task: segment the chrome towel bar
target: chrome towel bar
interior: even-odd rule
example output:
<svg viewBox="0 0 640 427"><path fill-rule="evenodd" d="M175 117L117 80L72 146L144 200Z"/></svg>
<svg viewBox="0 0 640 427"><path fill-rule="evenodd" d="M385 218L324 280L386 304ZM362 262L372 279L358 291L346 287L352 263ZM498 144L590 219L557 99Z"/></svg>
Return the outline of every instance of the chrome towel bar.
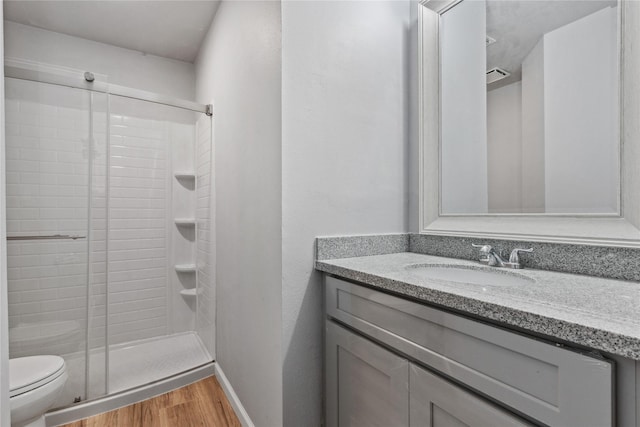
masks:
<svg viewBox="0 0 640 427"><path fill-rule="evenodd" d="M55 234L53 235L47 235L25 236L7 236L7 241L16 241L39 240L65 240L69 239L72 240L83 239L87 236L71 235L67 235Z"/></svg>

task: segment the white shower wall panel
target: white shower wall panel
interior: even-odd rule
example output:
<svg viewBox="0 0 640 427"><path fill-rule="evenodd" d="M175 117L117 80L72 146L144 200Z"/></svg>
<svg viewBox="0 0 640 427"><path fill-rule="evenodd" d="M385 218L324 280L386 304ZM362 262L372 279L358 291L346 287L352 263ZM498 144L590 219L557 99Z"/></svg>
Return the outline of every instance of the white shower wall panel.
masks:
<svg viewBox="0 0 640 427"><path fill-rule="evenodd" d="M93 249L95 290L92 308L91 348L98 348L105 344L105 313L109 317L108 330L110 345L169 334L178 331L192 330L194 326L175 328L175 313L185 313L192 318L185 323L193 324L193 312L169 283L174 268L169 256L172 243L170 238L173 221L170 190L172 177L170 151L172 146L183 142L185 134L193 141L194 126L172 121L165 113L162 121L149 118L161 114L149 105L136 102L124 104L119 100L115 108L136 115L136 108L145 118L122 114L111 114L110 148L108 272L108 310L105 310L104 266L106 258L104 220L100 230L94 230L101 239L94 239ZM104 204L99 195L94 183L95 207ZM99 214L105 214L106 210L102 209Z"/></svg>
<svg viewBox="0 0 640 427"><path fill-rule="evenodd" d="M166 122L112 114L110 132L109 242L109 282L108 289L109 343L114 344L164 335L168 332L167 311L167 250L169 242L167 237L168 217L168 180L170 173L168 166L168 151L170 144L170 124Z"/></svg>
<svg viewBox="0 0 640 427"><path fill-rule="evenodd" d="M177 226L171 223L171 268L169 274L171 279L170 294L170 332L176 333L195 330L195 320L196 302L193 297L182 295L181 291L194 289L196 285L196 276L191 272L179 272L175 270L174 265L190 265L195 263L195 228L188 226ZM189 124L174 123L171 127L171 171L190 174L194 171L195 127L193 123L193 113L188 116ZM194 180L189 178L173 178L172 183L172 218L195 218L195 207Z"/></svg>

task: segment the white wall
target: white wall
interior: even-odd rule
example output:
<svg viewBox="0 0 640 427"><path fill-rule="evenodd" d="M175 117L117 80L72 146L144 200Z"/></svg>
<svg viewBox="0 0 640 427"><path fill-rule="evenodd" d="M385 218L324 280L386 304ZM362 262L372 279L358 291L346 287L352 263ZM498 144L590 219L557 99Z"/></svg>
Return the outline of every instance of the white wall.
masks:
<svg viewBox="0 0 640 427"><path fill-rule="evenodd" d="M197 98L200 102L213 102L215 106L215 146L216 238L217 360L254 423L260 426L282 425L282 349L281 338L282 308L281 152L281 13L279 1L222 2L196 62Z"/></svg>
<svg viewBox="0 0 640 427"><path fill-rule="evenodd" d="M194 99L195 81L195 73L194 64L160 57L126 49L11 22L5 22L4 35L5 54L7 58L18 58L84 70L108 75L109 82L186 99Z"/></svg>
<svg viewBox="0 0 640 427"><path fill-rule="evenodd" d="M441 129L442 147L441 194L442 212L447 213L486 213L488 208L487 179L487 149L486 54L485 38L486 34L486 5L484 0L462 2L443 14L440 21L441 51Z"/></svg>
<svg viewBox="0 0 640 427"><path fill-rule="evenodd" d="M489 212L510 213L520 213L522 204L522 85L520 81L487 92L487 154L488 176L488 206Z"/></svg>
<svg viewBox="0 0 640 427"><path fill-rule="evenodd" d="M282 171L283 277L282 292L284 396L284 426L319 426L322 415L322 332L323 328L321 275L313 270L314 237L325 235L389 233L408 231L407 172L408 140L408 82L410 7L409 1L353 2L283 2L283 126Z"/></svg>
<svg viewBox="0 0 640 427"><path fill-rule="evenodd" d="M618 158L618 105L617 8L606 8L593 14L546 34L544 42L545 132L546 212L617 212Z"/></svg>
<svg viewBox="0 0 640 427"><path fill-rule="evenodd" d="M522 204L523 212L540 213L545 212L545 139L544 130L545 126L544 103L544 36L526 57L522 64L522 109L522 179Z"/></svg>
<svg viewBox="0 0 640 427"><path fill-rule="evenodd" d="M9 383L8 342L8 312L7 289L6 264L6 220L5 207L6 203L5 186L5 178L4 174L0 174L0 425L6 426L10 425ZM0 69L0 99L4 99L4 46L0 43L0 63L2 63L2 69ZM4 132L0 132L0 164L5 165L5 153ZM0 124L2 129L4 129L4 103L0 103ZM2 29L3 25L2 14L2 1L0 1L0 32Z"/></svg>

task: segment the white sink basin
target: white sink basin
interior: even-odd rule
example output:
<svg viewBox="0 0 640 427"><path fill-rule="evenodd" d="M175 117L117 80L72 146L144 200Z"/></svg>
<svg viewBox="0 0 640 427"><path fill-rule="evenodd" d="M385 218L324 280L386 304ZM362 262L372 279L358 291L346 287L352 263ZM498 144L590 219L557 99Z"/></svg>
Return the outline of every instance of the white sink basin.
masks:
<svg viewBox="0 0 640 427"><path fill-rule="evenodd" d="M520 274L511 271L491 267L458 265L448 264L414 264L406 267L408 272L412 275L427 280L432 280L484 286L516 286L529 285L535 282L535 280Z"/></svg>

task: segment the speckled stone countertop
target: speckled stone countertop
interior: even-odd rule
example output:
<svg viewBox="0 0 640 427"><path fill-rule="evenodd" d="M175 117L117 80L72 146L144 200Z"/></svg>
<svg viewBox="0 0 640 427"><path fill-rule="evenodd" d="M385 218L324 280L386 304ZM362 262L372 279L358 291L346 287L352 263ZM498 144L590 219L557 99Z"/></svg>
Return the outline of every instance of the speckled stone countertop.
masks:
<svg viewBox="0 0 640 427"><path fill-rule="evenodd" d="M571 343L634 359L640 361L640 283L571 274L529 269L516 270L490 269L503 274L515 274L524 279L526 283L512 286L491 286L461 283L421 278L411 266L417 264L452 264L476 268L481 266L476 262L404 252L390 254L337 259L316 260L316 269L340 277L365 283L373 287L466 313L509 326L520 328Z"/></svg>

